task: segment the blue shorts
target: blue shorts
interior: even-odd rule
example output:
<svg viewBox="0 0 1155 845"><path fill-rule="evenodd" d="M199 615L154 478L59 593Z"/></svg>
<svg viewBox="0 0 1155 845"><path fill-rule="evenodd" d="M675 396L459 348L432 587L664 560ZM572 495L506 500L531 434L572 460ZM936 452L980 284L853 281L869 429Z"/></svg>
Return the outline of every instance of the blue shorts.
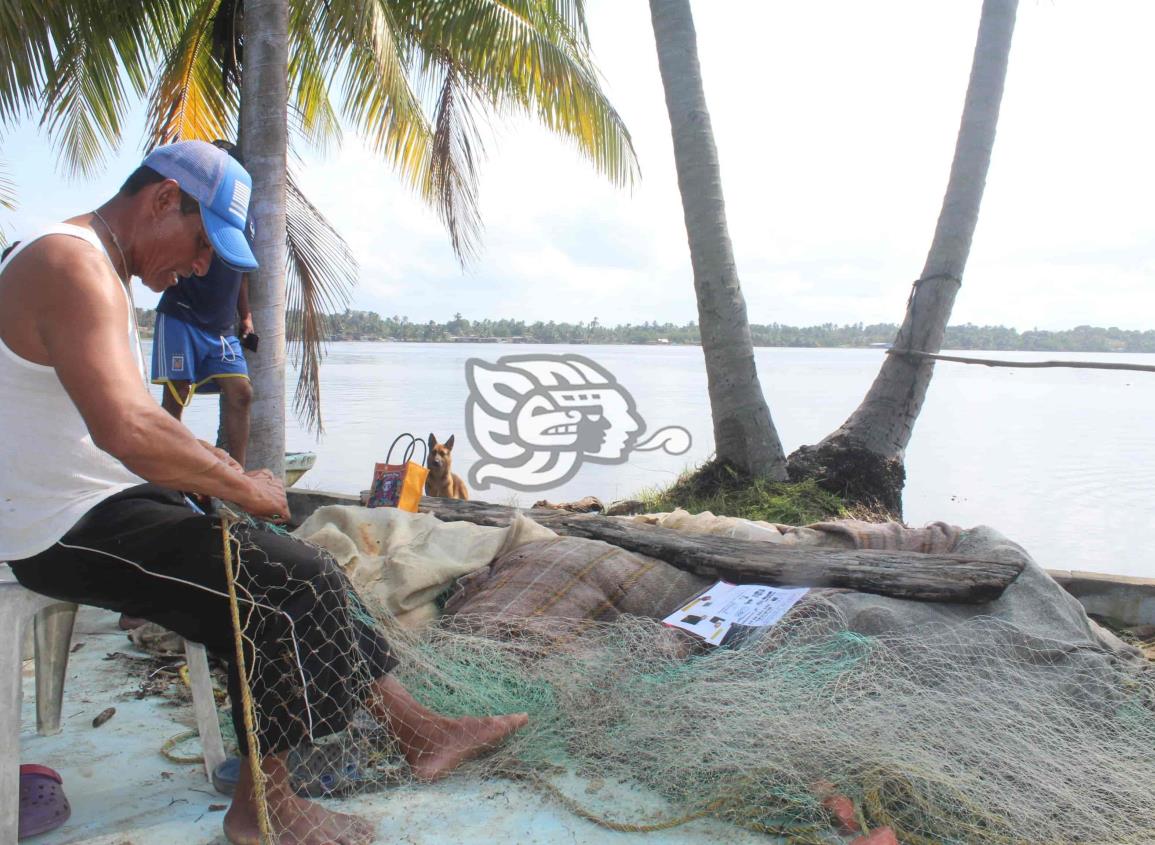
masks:
<svg viewBox="0 0 1155 845"><path fill-rule="evenodd" d="M248 377L247 365L238 340L235 336L221 336L204 330L163 313L157 313L152 356L152 383L165 384L172 382L190 382L190 398L195 393L220 393L218 379L232 377Z"/></svg>

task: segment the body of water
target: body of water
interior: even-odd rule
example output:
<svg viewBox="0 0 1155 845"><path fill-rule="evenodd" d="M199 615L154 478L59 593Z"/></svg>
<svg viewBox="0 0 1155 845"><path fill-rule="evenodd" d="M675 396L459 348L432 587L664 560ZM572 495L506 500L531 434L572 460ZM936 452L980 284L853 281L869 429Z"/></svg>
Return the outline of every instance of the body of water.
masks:
<svg viewBox="0 0 1155 845"><path fill-rule="evenodd" d="M1152 479L1155 475L1155 440L1147 427L1155 411L1155 373L1057 369L1017 370L939 363L908 451L904 514L911 525L939 519L966 527L989 524L1022 545L1044 566L1155 577L1155 550L1146 542L1155 518ZM607 503L674 480L681 471L706 459L714 448L702 354L698 347L632 346L518 346L486 344L332 343L321 372L326 433L318 442L289 419L288 449L317 452L317 465L298 485L352 494L369 486L373 468L398 432L456 437L454 470L464 477L477 456L465 435L464 412L466 398L465 363L470 357L491 361L512 354L575 352L589 357L608 369L633 396L649 432L672 424L686 427L693 436L693 448L682 456L635 451L625 465L585 465L569 483L536 495L495 487L472 496L495 502L528 505L540 497L560 502L594 494ZM786 452L820 439L847 419L873 380L885 354L879 350L762 348L755 350L761 382ZM1155 364L1155 355L1074 353L963 353L969 355L1026 360L1070 359ZM186 412L186 422L203 439L215 439L217 402L202 396Z"/></svg>

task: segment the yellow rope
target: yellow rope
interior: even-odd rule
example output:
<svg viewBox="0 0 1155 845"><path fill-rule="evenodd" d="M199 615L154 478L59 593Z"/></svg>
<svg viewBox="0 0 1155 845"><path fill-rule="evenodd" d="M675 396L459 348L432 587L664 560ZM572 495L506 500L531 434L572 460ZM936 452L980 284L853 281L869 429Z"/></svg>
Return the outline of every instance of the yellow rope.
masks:
<svg viewBox="0 0 1155 845"><path fill-rule="evenodd" d="M273 843L264 784L264 775L260 766L260 748L255 729L255 707L252 699L244 654L243 637L234 577L231 528L237 521L227 515L222 515L221 524L224 560L234 634L237 665L242 696L244 723L249 749L248 757L252 771L254 795L257 806L258 824L262 843Z"/></svg>
<svg viewBox="0 0 1155 845"><path fill-rule="evenodd" d="M189 730L176 735L165 741L160 750L161 754L169 761L179 765L203 763L204 759L202 755L181 756L172 750L184 742L199 736L197 730Z"/></svg>
<svg viewBox="0 0 1155 845"><path fill-rule="evenodd" d="M717 799L702 809L659 822L645 824L618 822L599 815L580 804L538 773L519 768L505 768L502 773L511 778L530 781L556 799L572 814L604 828L618 832L635 833L647 833L665 831L707 817L716 817L752 831L776 836L793 845L825 845L829 840L819 834L817 825L810 829L795 829L789 830L759 822L752 819L733 819L729 815L723 816L718 813L731 801L725 798Z"/></svg>
<svg viewBox="0 0 1155 845"><path fill-rule="evenodd" d="M551 795L573 814L604 828L620 832L655 832L671 829L709 815L721 801L715 802L705 809L697 811L675 818L661 822L648 824L636 824L617 822L600 816L587 809L565 794L557 787L536 773L528 773L529 779Z"/></svg>

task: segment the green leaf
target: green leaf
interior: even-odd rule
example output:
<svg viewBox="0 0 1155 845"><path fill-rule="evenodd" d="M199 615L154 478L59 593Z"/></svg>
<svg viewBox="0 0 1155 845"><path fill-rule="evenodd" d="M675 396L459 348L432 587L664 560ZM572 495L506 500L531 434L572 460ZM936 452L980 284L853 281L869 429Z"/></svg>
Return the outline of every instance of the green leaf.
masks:
<svg viewBox="0 0 1155 845"><path fill-rule="evenodd" d="M14 210L17 206L16 185L9 175L5 164L0 163L0 206L9 210Z"/></svg>
<svg viewBox="0 0 1155 845"><path fill-rule="evenodd" d="M295 394L295 410L304 427L318 434L323 432L319 368L324 355L324 343L327 336L325 315L344 310L357 280L359 269L351 250L330 222L302 193L291 171L287 178L286 207L288 260L287 275L286 329L293 361L300 368Z"/></svg>

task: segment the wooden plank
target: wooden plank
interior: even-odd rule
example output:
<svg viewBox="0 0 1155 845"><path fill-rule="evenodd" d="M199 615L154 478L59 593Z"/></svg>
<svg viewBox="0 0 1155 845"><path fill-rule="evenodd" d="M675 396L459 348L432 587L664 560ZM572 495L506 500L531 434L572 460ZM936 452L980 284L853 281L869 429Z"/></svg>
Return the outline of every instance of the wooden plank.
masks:
<svg viewBox="0 0 1155 845"><path fill-rule="evenodd" d="M290 525L298 526L302 523L316 510L321 507L331 505L361 506L360 496L318 490L287 488L285 491L291 514Z"/></svg>
<svg viewBox="0 0 1155 845"><path fill-rule="evenodd" d="M211 677L204 645L186 640L184 643L196 722L202 746L203 762L207 777L211 783L214 769L226 759L213 692Z"/></svg>
<svg viewBox="0 0 1155 845"><path fill-rule="evenodd" d="M677 567L700 575L745 583L762 583L781 586L838 587L901 598L929 601L976 603L994 600L1021 573L1024 563L977 559L968 556L891 551L802 548L702 534L693 534L607 517L538 509L524 511L525 515L561 534L604 541L628 550L660 559ZM517 509L499 505L424 497L420 509L445 521L466 521L482 525L507 526Z"/></svg>

